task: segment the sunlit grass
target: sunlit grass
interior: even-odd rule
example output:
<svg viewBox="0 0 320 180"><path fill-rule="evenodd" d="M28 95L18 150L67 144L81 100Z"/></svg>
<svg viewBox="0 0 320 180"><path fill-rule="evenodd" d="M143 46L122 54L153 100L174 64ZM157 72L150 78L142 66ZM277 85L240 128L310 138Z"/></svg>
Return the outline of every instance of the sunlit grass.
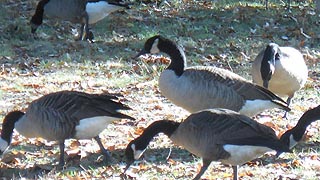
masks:
<svg viewBox="0 0 320 180"><path fill-rule="evenodd" d="M303 53L308 54L307 64L310 68L310 78L305 89L297 92L292 102L292 110L287 121L280 118L283 111L275 110L263 112L284 132L288 124L293 126L305 110L320 104L319 81L319 70L320 44L316 36L320 28L314 25L318 23L319 17L313 14L309 1L293 2L292 12L285 11L284 3L277 0L269 0L269 10L265 10L264 0L252 1L237 1L233 0L211 1L177 0L164 2L157 5L153 3L149 4L137 3L131 8L112 15L92 27L96 42L92 44L73 40L72 28L80 28L70 23L46 19L44 24L37 30L38 39L33 39L30 33L29 20L34 11L36 0L20 1L14 4L6 0L0 8L0 23L0 30L4 33L0 37L0 60L1 64L0 85L0 119L9 111L16 109L25 109L29 102L47 93L63 90L75 90L93 93L107 92L124 94L124 102L134 109L127 113L137 119L133 124L128 125L126 121L116 122L100 135L104 144L110 145L112 155L116 158L116 163L109 165L96 161L100 155L96 150L86 158L79 160L79 156L70 160L66 169L61 171L52 168L58 163L59 148L56 144L48 149L37 145L32 141L23 139L11 148L17 152L26 152L16 157L17 163L9 163L2 168L3 176L9 178L75 179L79 178L86 179L119 179L124 166L124 149L129 141L136 136L133 131L138 127L145 127L155 120L170 119L180 121L190 113L172 104L160 94L157 83L159 75L168 66L159 62L159 56L147 56L133 59L143 46L146 39L157 34L170 38L183 46L185 50L189 66L200 65L213 65L229 69L251 80L250 70L251 62L266 43L273 42L300 48ZM309 159L319 155L319 149L315 144L320 141L319 130L319 122L315 122L308 133L310 138L295 148L293 154L285 154L274 161L269 154L258 159L254 165L246 164L240 167L239 171L242 179L319 179L316 167L310 166ZM130 179L191 179L199 170L201 159L173 145L167 137L160 135L154 139L146 151L143 160L137 161L129 171L134 176ZM226 166L213 162L202 178L209 179L231 179L232 171L231 166ZM49 173L35 168L39 165L48 164L51 170ZM82 143L85 149L97 146L94 141ZM307 38L300 33L301 27L311 38ZM173 146L172 154L169 160L165 159ZM21 136L15 135L14 140L20 140ZM298 160L302 165L294 163Z"/></svg>

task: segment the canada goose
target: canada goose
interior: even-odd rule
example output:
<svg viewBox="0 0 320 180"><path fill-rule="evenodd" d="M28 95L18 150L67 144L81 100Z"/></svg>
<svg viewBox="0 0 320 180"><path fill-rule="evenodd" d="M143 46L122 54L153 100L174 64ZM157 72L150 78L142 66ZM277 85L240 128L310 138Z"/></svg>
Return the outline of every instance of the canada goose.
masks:
<svg viewBox="0 0 320 180"><path fill-rule="evenodd" d="M64 166L64 141L71 138L78 139L89 139L94 138L98 143L102 153L110 160L110 156L108 152L103 146L98 135L106 128L108 124L116 120L124 118L133 120L133 118L117 111L120 110L128 110L131 108L113 100L118 98L115 96L100 94L88 94L83 92L69 91L62 91L45 95L31 103L25 113L20 111L12 111L6 115L3 121L0 142L0 155L7 149L10 144L14 128L22 135L28 138L40 137L50 141L58 141L60 149L60 155L59 166Z"/></svg>
<svg viewBox="0 0 320 180"><path fill-rule="evenodd" d="M280 140L291 149L301 140L305 132L307 127L313 122L317 120L320 120L320 106L318 106L305 112L301 117L295 127L287 131L281 136Z"/></svg>
<svg viewBox="0 0 320 180"><path fill-rule="evenodd" d="M127 7L128 5L123 3L122 0L41 0L37 5L35 13L32 17L30 22L31 26L31 32L34 34L39 26L42 24L44 15L53 18L70 21L76 23L81 23L81 29L79 39L92 41L93 36L92 32L89 32L89 24L93 24L101 20L107 16L111 13L123 7ZM83 35L84 30L85 34Z"/></svg>
<svg viewBox="0 0 320 180"><path fill-rule="evenodd" d="M159 89L163 95L174 103L190 112L196 112L203 109L220 108L230 109L239 112L248 116L252 116L266 109L273 108L281 108L290 111L290 110L285 101L280 98L268 90L250 82L238 75L230 71L219 68L207 66L197 66L186 68L186 58L184 52L181 47L176 44L172 41L161 36L157 35L147 40L142 51L135 57L148 53L157 53L162 52L168 54L171 59L171 63L161 74L159 80Z"/></svg>
<svg viewBox="0 0 320 180"><path fill-rule="evenodd" d="M275 134L275 132L269 127L259 123L246 116L230 110L224 109L213 109L209 110L205 110L192 114L185 120L181 122L181 123L169 120L163 120L157 121L148 126L140 136L129 143L126 148L125 153L127 160L127 165L124 172L126 171L135 160L140 158L147 146L154 136L161 132L167 135L172 140L174 144L179 145L203 159L203 165L200 171L195 177L194 179L199 179L208 167L212 161L218 161L223 163L232 165L234 175L234 179L237 179L237 172L238 166L256 158L264 154L265 152L274 150L284 152L290 152L288 146L282 144Z"/></svg>
<svg viewBox="0 0 320 180"><path fill-rule="evenodd" d="M288 96L287 100L287 104L289 105L294 94L297 91L304 86L308 77L308 70L306 65L302 54L297 50L291 47L281 47L274 43L269 43L265 49L261 51L255 59L252 66L252 76L253 82L264 87L268 89L274 93L280 96Z"/></svg>

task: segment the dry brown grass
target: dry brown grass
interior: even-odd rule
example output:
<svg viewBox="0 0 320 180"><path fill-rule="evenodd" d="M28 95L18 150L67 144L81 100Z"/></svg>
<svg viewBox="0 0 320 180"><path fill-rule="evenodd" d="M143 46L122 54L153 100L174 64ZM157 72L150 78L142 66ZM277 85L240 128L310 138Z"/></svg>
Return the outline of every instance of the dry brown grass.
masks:
<svg viewBox="0 0 320 180"><path fill-rule="evenodd" d="M157 84L158 75L166 65L159 63L157 56L136 62L131 59L143 45L145 39L155 34L159 33L177 41L184 46L190 65L215 65L229 69L250 79L249 69L252 61L264 44L274 40L280 44L298 47L305 55L309 70L309 79L305 88L298 92L292 103L292 109L287 120L282 119L283 112L279 110L266 111L257 118L258 121L272 125L279 134L293 126L304 111L319 104L320 74L319 70L320 50L320 24L318 15L313 14L311 4L306 3L294 4L290 15L274 0L271 10L265 11L261 3L230 1L225 0L217 3L190 0L165 2L158 7L153 4L143 5L136 2L131 9L116 13L96 24L93 28L97 42L93 44L74 41L69 28L75 26L64 22L56 25L54 21L47 21L38 30L39 39L35 40L31 37L28 23L36 5L36 1L6 0L1 2L0 13L0 48L1 76L0 87L0 114L3 118L6 113L14 109L25 109L29 102L45 94L65 89L92 92L106 91L124 94L124 102L133 108L128 114L138 119L134 124L124 120L113 124L101 134L104 145L112 151L115 162L108 165L100 161L97 144L91 141L80 141L82 147L79 152L71 153L64 171L55 171L53 164L57 163L58 147L39 139L26 139L15 133L11 153L7 157L8 163L1 163L0 176L8 178L79 179L103 178L110 179L119 179L124 166L123 151L129 141L136 137L138 132L153 121L166 118L180 121L188 115L186 111L172 104L160 94ZM296 147L293 154L274 160L272 155L268 154L240 167L240 179L319 179L319 132L320 122L315 122L308 129L306 140ZM183 150L172 145L167 137L160 135L151 143L144 156L144 160L136 163L128 173L130 179L190 179L196 174L201 164L200 159ZM230 179L232 175L232 168L217 163L213 163L202 178L209 179ZM74 146L73 141L67 141L67 152ZM173 148L170 159L166 160L169 148ZM301 28L311 39L301 34Z"/></svg>

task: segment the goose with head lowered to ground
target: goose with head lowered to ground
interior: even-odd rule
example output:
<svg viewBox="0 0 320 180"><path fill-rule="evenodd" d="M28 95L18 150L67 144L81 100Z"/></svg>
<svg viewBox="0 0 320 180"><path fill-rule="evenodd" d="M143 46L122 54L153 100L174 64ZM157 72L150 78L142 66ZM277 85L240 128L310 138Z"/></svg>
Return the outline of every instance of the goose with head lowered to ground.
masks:
<svg viewBox="0 0 320 180"><path fill-rule="evenodd" d="M31 26L31 32L34 34L39 26L43 23L43 16L45 15L49 17L81 24L80 34L79 39L92 41L94 35L89 30L89 24L93 24L103 19L111 13L120 9L124 7L128 7L128 4L126 4L121 0L40 0L37 5L35 13L32 17L30 22Z"/></svg>
<svg viewBox="0 0 320 180"><path fill-rule="evenodd" d="M296 126L291 129L286 131L281 137L280 139L282 142L282 143L286 145L291 149L298 144L298 143L303 137L308 126L313 122L320 120L320 105L316 107L308 110L303 114L297 123ZM279 154L282 152L278 152Z"/></svg>
<svg viewBox="0 0 320 180"><path fill-rule="evenodd" d="M129 110L129 107L117 101L117 97L112 95L102 94L90 94L82 92L72 91L61 91L42 96L42 97L32 102L25 113L20 111L12 111L6 115L3 121L0 142L0 152L3 153L9 146L11 142L13 131L15 129L22 135L28 138L40 137L50 141L58 141L60 149L59 167L64 166L64 141L67 139L89 139L94 138L97 142L101 151L105 155L107 159L111 158L108 152L104 147L98 135L113 121L123 119L129 119L133 120L133 118L117 111L122 110Z"/></svg>
<svg viewBox="0 0 320 180"><path fill-rule="evenodd" d="M186 67L186 58L184 52L181 47L176 44L172 41L161 36L157 35L146 40L143 50L135 57L149 53L157 53L162 52L167 54L170 56L171 62L167 68L161 74L159 80L159 88L162 94L163 95L175 104L191 112L196 112L203 109L220 108L230 109L234 111L239 112L248 116L252 116L266 109L275 108L281 108L287 111L290 110L285 101L266 89L250 82L238 75L230 71L215 67L203 66Z"/></svg>
<svg viewBox="0 0 320 180"><path fill-rule="evenodd" d="M141 156L152 139L159 133L164 133L172 140L174 144L182 146L190 152L202 158L203 162L200 172L196 175L194 179L199 179L206 170L212 161L218 161L223 163L232 165L234 174L234 179L237 179L237 172L238 166L254 159L269 151L273 150L283 152L290 152L289 148L280 141L273 130L269 127L259 123L256 121L246 116L230 110L224 109L210 109L191 114L188 118L181 122L181 123L169 120L164 120L156 121L149 125L139 137L130 142L127 146L125 153L127 160L127 165L124 172L128 169L133 162Z"/></svg>

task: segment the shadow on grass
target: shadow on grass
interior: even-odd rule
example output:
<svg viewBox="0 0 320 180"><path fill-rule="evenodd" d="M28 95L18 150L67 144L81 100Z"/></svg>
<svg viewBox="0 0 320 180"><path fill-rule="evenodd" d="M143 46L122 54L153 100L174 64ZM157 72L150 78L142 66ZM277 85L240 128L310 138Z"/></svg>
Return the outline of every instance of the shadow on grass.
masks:
<svg viewBox="0 0 320 180"><path fill-rule="evenodd" d="M35 178L44 177L50 174L74 172L92 170L90 169L95 169L106 166L112 166L118 164L123 161L124 153L124 149L118 149L111 152L112 161L106 161L104 157L101 153L87 153L87 157L81 158L80 154L69 156L65 154L65 161L66 163L63 169L59 169L57 165L58 165L58 158L61 153L57 153L57 155L53 155L53 158L49 157L51 162L41 163L34 162L22 164L17 165L15 161L23 156L28 156L25 154L38 151L44 147L44 146L27 145L27 146L20 145L13 148L19 149L23 149L26 153L22 154L17 153L17 157L14 157L12 161L4 166L0 169L0 177L3 178L10 178L8 179L20 177L29 178ZM31 159L35 159L36 158L41 161L41 158L46 158L38 155L34 155Z"/></svg>
<svg viewBox="0 0 320 180"><path fill-rule="evenodd" d="M69 156L65 155L66 166L62 169L57 169L58 157L52 160L52 162L41 164L36 163L32 165L28 164L17 166L11 165L10 163L0 169L0 177L3 178L13 179L16 178L41 178L50 177L50 174L55 174L59 173L64 174L69 174L76 173L82 171L87 172L108 166L113 166L126 163L126 160L124 154L125 149L115 149L117 150L110 151L112 159L112 161L105 161L103 154L97 153L89 153L86 157L82 158L78 155L74 156ZM170 151L171 151L170 158L177 161L193 161L194 157L188 151L174 147L172 148L147 149L147 150L143 157L146 161L151 162L157 164L161 164L166 162ZM40 149L40 147L26 146L19 146L19 148L26 150L26 152L30 151L31 152L35 151L35 149ZM40 157L33 157L36 158L42 158Z"/></svg>
<svg viewBox="0 0 320 180"><path fill-rule="evenodd" d="M57 169L56 165L59 159L53 159L51 163L41 164L34 164L33 166L25 168L28 165L23 165L19 167L11 167L1 168L0 173L0 177L5 178L17 178L21 177L28 178L41 178L50 177L50 174L54 174L59 173L65 174L76 173L81 171L86 172L97 169L105 167L118 165L122 164L123 165L126 161L124 153L125 149L117 149L110 152L113 159L109 162L105 161L102 154L98 153L89 153L86 157L82 158L78 155L72 156L65 156L66 164L64 170ZM168 159L181 162L192 162L200 160L200 157L197 157L186 150L178 147L166 148L147 148L140 160L144 160L149 163L156 164L154 165L167 163ZM272 155L266 155L251 161L245 164L249 166L264 166L270 164L277 164L288 163L293 160L290 158L286 159L281 157L277 158ZM313 149L319 147L320 142L314 142L311 144L300 144L295 148L295 152L301 152L307 149ZM31 152L44 147L34 146L19 146L18 150L19 149L23 149ZM138 160L136 163L140 163ZM40 157L34 157L37 158L42 158Z"/></svg>

